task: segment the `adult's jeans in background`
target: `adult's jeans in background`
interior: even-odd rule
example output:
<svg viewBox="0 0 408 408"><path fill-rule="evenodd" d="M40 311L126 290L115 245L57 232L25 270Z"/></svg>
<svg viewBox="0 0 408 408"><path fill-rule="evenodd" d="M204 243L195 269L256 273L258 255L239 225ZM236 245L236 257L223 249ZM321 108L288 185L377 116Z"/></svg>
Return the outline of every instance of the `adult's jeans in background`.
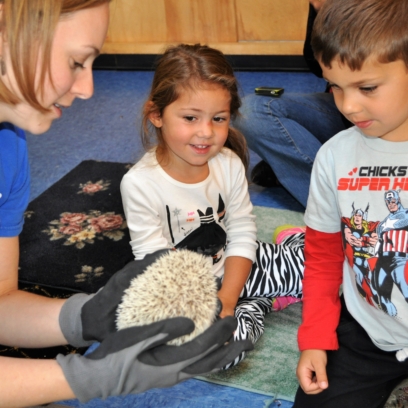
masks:
<svg viewBox="0 0 408 408"><path fill-rule="evenodd" d="M243 133L247 141L249 148L255 152L270 165L279 181L302 205L306 207L309 189L312 166L317 152L323 143L339 132L346 128L346 121L336 108L333 97L331 93L315 93L307 94L287 93L278 98L255 95L248 95L242 99L243 105L240 110L241 114L234 120L234 126Z"/></svg>

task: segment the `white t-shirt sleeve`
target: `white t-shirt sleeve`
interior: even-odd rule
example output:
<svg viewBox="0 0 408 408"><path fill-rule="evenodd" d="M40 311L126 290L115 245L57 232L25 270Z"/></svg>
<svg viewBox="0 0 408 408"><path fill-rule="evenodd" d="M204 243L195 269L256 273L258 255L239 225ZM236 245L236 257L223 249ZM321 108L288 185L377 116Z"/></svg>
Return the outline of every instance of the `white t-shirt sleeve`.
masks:
<svg viewBox="0 0 408 408"><path fill-rule="evenodd" d="M332 150L325 143L318 152L313 166L308 200L304 218L306 225L315 230L328 233L334 233L340 231L340 222L341 218L337 196L336 173Z"/></svg>
<svg viewBox="0 0 408 408"><path fill-rule="evenodd" d="M226 257L231 256L239 256L247 258L254 262L255 260L257 244L256 241L256 235L257 231L255 221L255 217L252 213L253 208L248 191L248 184L246 179L244 166L239 158L235 155L233 155L231 162L230 181L231 185L230 188L229 201L227 204L227 210L225 222L227 233L227 238Z"/></svg>
<svg viewBox="0 0 408 408"><path fill-rule="evenodd" d="M163 231L162 220L158 210L155 205L154 194L154 190L146 188L143 177L138 177L134 172L129 172L123 178L121 184L121 191L124 210L130 234L131 239L130 243L135 259L142 259L145 255L156 251L160 249L171 248L172 246L164 236Z"/></svg>

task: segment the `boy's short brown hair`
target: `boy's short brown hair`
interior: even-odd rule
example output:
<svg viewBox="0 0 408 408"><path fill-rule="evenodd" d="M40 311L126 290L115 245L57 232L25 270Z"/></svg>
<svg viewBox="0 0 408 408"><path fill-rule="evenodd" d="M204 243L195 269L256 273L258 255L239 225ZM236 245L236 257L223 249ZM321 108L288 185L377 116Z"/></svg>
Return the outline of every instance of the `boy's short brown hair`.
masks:
<svg viewBox="0 0 408 408"><path fill-rule="evenodd" d="M312 39L312 46L316 59L329 68L333 59L338 58L342 64L346 64L351 70L359 70L368 57L375 55L380 63L385 63L402 60L408 68L408 0L327 0L319 12L314 24Z"/></svg>

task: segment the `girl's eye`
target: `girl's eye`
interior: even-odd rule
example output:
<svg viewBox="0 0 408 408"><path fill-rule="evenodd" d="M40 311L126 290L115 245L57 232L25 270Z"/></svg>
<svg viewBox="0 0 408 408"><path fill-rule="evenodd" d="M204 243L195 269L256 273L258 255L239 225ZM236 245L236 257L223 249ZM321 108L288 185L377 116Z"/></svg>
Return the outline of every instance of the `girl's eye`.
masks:
<svg viewBox="0 0 408 408"><path fill-rule="evenodd" d="M222 122L226 121L226 118L224 117L214 117L213 121L214 120L216 122Z"/></svg>
<svg viewBox="0 0 408 408"><path fill-rule="evenodd" d="M194 121L195 119L195 117L193 116L184 116L184 119L190 122Z"/></svg>

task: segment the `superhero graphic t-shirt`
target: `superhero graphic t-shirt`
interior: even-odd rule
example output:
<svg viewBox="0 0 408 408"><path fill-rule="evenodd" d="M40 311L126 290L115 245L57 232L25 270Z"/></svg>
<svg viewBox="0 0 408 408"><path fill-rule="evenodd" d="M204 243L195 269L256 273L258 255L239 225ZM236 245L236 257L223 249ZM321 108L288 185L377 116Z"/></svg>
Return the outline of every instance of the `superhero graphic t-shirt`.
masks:
<svg viewBox="0 0 408 408"><path fill-rule="evenodd" d="M351 128L337 135L323 146L317 156L313 170L310 194L305 219L307 225L316 230L324 232L341 232L345 256L343 275L343 290L348 309L356 319L366 330L377 346L385 350L396 350L408 346L408 159L408 142L390 142L378 138L366 137L356 128Z"/></svg>

